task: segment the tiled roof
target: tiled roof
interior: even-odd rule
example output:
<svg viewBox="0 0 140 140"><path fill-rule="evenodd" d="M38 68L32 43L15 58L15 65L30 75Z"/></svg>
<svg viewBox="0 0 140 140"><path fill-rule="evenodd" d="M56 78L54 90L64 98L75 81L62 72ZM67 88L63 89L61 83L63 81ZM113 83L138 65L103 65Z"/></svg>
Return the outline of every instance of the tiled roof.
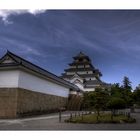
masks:
<svg viewBox="0 0 140 140"><path fill-rule="evenodd" d="M63 71L68 72L78 72L91 71L97 75L98 73L101 77L102 75L102 73L97 69L95 69L91 67L87 68L72 68L66 69Z"/></svg>
<svg viewBox="0 0 140 140"><path fill-rule="evenodd" d="M89 80L84 83L86 85L94 85L101 84L103 83L99 80Z"/></svg>
<svg viewBox="0 0 140 140"><path fill-rule="evenodd" d="M81 62L78 61L78 62L69 63L70 67L71 66L84 65L89 65L93 67L91 64L92 63L87 61L83 62L85 61Z"/></svg>
<svg viewBox="0 0 140 140"><path fill-rule="evenodd" d="M27 69L29 69L33 71L46 77L47 78L52 79L50 80L54 80L53 81L65 86L71 88L69 89L79 90L79 88L75 85L68 82L62 79L57 76L42 68L41 68L38 66L18 56L14 54L9 51L7 51L7 52L0 60L0 68L7 67L17 66L21 66ZM12 64L13 63L9 64L3 64L1 63L6 56L8 56L12 58L16 63Z"/></svg>
<svg viewBox="0 0 140 140"><path fill-rule="evenodd" d="M64 70L67 72L80 71L93 71L96 70L90 67L88 68L69 68Z"/></svg>
<svg viewBox="0 0 140 140"><path fill-rule="evenodd" d="M85 78L89 78L92 77L90 78L95 77L98 75L96 74L78 74L80 77ZM61 77L64 78L69 78L73 77L74 73L73 75L66 75L64 72L64 75L63 73Z"/></svg>
<svg viewBox="0 0 140 140"><path fill-rule="evenodd" d="M92 88L93 87L94 88L98 86L104 87L108 87L110 85L103 82L100 80L88 80L90 81L86 81L84 84L86 89L87 88Z"/></svg>

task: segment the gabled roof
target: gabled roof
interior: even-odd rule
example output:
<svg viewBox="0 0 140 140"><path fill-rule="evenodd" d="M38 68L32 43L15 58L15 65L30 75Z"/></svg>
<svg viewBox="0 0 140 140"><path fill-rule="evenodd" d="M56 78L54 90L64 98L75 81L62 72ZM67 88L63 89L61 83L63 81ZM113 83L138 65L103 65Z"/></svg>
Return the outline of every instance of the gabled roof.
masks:
<svg viewBox="0 0 140 140"><path fill-rule="evenodd" d="M76 77L78 77L78 79L84 80L82 79L84 78L80 77L76 72L70 79L72 79Z"/></svg>
<svg viewBox="0 0 140 140"><path fill-rule="evenodd" d="M99 80L89 80L84 83L86 85L94 85L101 84L103 83Z"/></svg>
<svg viewBox="0 0 140 140"><path fill-rule="evenodd" d="M14 67L18 68L25 67L23 68L28 69L41 75L46 77L47 78L51 79L52 81L58 84L60 84L66 87L70 87L68 88L75 90L79 90L79 88L77 86L66 81L53 74L46 70L28 61L16 55L9 51L7 51L7 52L0 60L0 69L12 67L14 66ZM12 60L10 63L5 63L7 59Z"/></svg>
<svg viewBox="0 0 140 140"><path fill-rule="evenodd" d="M73 62L68 64L69 66L73 66L84 65L91 65L89 66L93 67L91 63L92 62L86 61L81 61L83 62L77 61L78 62L74 61Z"/></svg>
<svg viewBox="0 0 140 140"><path fill-rule="evenodd" d="M77 84L78 83L82 85L83 87L83 83L78 79L77 79L72 83Z"/></svg>
<svg viewBox="0 0 140 140"><path fill-rule="evenodd" d="M63 70L67 72L80 71L94 71L95 69L91 67L87 68L70 68Z"/></svg>

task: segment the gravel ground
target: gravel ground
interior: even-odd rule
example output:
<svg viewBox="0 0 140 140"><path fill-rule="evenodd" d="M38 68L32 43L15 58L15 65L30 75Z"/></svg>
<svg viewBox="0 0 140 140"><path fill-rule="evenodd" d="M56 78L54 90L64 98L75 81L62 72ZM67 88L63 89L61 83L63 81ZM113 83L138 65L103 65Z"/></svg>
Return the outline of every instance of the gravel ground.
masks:
<svg viewBox="0 0 140 140"><path fill-rule="evenodd" d="M127 124L81 124L65 123L64 120L69 117L69 113L65 112L66 113L63 113L62 121L60 123L59 120L58 114L52 114L35 117L29 118L20 119L8 120L0 120L0 130L72 130L70 131L75 130L140 130L140 113L136 113L130 114L135 118L136 118L137 123Z"/></svg>

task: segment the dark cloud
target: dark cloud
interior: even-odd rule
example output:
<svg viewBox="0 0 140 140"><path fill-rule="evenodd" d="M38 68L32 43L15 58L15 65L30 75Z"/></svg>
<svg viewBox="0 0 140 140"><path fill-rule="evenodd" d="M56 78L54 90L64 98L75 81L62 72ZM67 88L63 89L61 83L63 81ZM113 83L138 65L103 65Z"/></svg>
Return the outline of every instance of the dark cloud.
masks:
<svg viewBox="0 0 140 140"><path fill-rule="evenodd" d="M134 86L140 83L140 76L139 72L140 66L140 58L139 54L140 50L140 11L134 10L92 10L48 10L41 13L34 15L30 13L24 12L20 12L23 14L13 14L8 16L8 22L5 24L1 17L0 20L0 56L4 53L6 49L8 49L42 67L47 69L55 74L60 75L67 66L72 60L72 56L76 55L80 51L82 51L89 55L93 61L93 64L100 69L103 74L102 79L107 82L121 82L124 75L128 76L132 81Z"/></svg>

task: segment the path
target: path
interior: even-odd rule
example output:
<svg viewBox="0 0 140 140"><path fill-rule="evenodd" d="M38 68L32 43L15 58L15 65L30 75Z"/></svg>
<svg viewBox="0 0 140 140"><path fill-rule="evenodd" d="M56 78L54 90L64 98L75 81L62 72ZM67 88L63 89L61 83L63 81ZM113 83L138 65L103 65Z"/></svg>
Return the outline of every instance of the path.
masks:
<svg viewBox="0 0 140 140"><path fill-rule="evenodd" d="M64 120L70 115L66 112L64 113L63 114L62 121L60 124L59 121L58 114L54 113L56 114L45 115L37 117L27 118L22 119L6 120L0 120L0 130L140 130L140 113L133 113L132 116L134 116L137 120L137 122L136 123L128 124L81 124L65 123Z"/></svg>

